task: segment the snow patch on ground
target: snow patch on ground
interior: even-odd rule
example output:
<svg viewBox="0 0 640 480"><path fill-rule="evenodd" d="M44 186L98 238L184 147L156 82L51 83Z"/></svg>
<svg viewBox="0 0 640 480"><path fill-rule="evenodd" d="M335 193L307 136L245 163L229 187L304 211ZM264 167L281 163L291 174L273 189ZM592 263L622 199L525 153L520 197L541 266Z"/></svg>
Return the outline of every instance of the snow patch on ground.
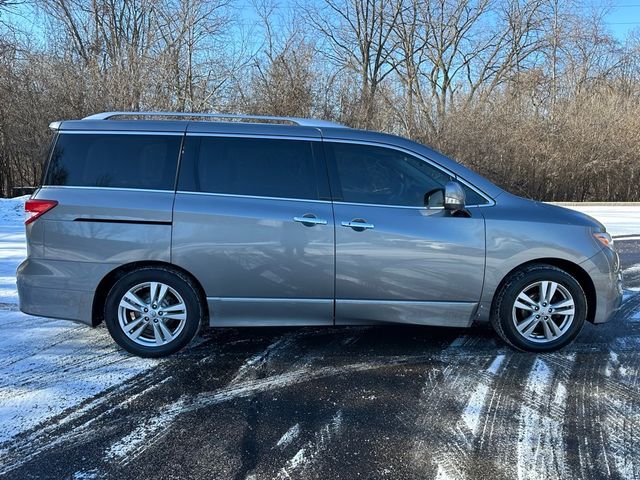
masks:
<svg viewBox="0 0 640 480"><path fill-rule="evenodd" d="M157 361L139 359L125 354L116 347L104 328L95 329L67 321L48 319L26 315L18 311L18 299L15 281L16 269L26 255L23 204L27 196L14 199L0 199L0 445L8 441L16 435L52 418L94 396L139 374L156 365Z"/></svg>
<svg viewBox="0 0 640 480"><path fill-rule="evenodd" d="M474 437L477 435L479 427L486 404L488 395L493 384L493 378L499 370L505 358L504 353L496 356L485 372L488 378L483 378L478 384L471 395L463 412L462 419L466 426L472 433Z"/></svg>
<svg viewBox="0 0 640 480"><path fill-rule="evenodd" d="M536 359L529 373L525 388L525 395L520 413L519 437L517 447L517 471L518 479L566 478L566 464L565 451L562 434L562 425L566 403L567 390L565 384L575 360L574 354L565 357L557 372L550 365L553 358L549 357L546 361L540 358Z"/></svg>
<svg viewBox="0 0 640 480"><path fill-rule="evenodd" d="M132 461L141 453L167 434L170 426L175 418L180 414L184 404L184 398L178 401L161 410L158 414L148 419L128 434L119 440L113 443L105 452L105 457L109 460L114 460L124 464Z"/></svg>
<svg viewBox="0 0 640 480"><path fill-rule="evenodd" d="M342 410L338 410L328 423L322 426L315 434L313 440L307 442L303 448L299 449L295 455L288 461L286 466L280 471L277 478L281 479L285 479L291 478L291 474L296 471L301 471L316 459L342 431L343 414ZM300 478L304 478L303 474Z"/></svg>
<svg viewBox="0 0 640 480"><path fill-rule="evenodd" d="M294 424L288 431L284 433L278 441L276 445L277 447L284 448L288 446L291 442L299 436L300 432L300 427L299 423Z"/></svg>
<svg viewBox="0 0 640 480"><path fill-rule="evenodd" d="M586 214L596 219L605 225L608 232L613 236L623 236L640 234L640 205L562 205L566 208L569 208Z"/></svg>

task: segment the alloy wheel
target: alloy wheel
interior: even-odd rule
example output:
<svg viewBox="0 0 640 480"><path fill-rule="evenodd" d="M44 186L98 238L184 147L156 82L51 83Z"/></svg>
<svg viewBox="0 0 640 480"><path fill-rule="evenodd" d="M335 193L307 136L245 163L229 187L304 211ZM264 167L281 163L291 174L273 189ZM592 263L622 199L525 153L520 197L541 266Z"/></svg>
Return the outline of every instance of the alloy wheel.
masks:
<svg viewBox="0 0 640 480"><path fill-rule="evenodd" d="M166 345L172 341L181 333L185 326L187 318L187 310L185 302L178 292L168 285L158 282L145 282L136 285L128 290L121 299L118 309L118 319L120 327L128 338L135 343L149 347Z"/></svg>
<svg viewBox="0 0 640 480"><path fill-rule="evenodd" d="M517 296L512 309L512 320L518 333L527 340L538 343L548 343L556 340L563 336L571 327L575 313L575 303L571 294L562 284L552 281L538 281L525 287Z"/></svg>

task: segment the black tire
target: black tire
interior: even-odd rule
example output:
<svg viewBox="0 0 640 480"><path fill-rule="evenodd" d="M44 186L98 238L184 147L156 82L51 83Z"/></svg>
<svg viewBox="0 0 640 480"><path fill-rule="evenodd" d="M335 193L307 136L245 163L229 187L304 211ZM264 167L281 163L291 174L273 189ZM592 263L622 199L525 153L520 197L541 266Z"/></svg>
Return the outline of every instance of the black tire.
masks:
<svg viewBox="0 0 640 480"><path fill-rule="evenodd" d="M498 335L509 345L520 350L532 352L540 352L555 351L569 344L580 332L587 318L587 301L586 296L579 282L571 275L565 271L550 265L537 264L528 266L511 274L506 280L494 298L491 315L491 324ZM572 322L568 328L558 337L545 343L538 343L527 338L519 333L512 318L515 301L520 292L528 286L541 281L553 281L565 288L573 297L575 311Z"/></svg>
<svg viewBox="0 0 640 480"><path fill-rule="evenodd" d="M117 344L129 352L140 357L155 358L167 356L178 351L187 345L198 333L205 311L197 288L191 279L176 271L163 267L143 267L126 274L119 278L108 293L105 303L104 312L105 322L110 334ZM128 291L136 286L146 282L160 282L168 286L181 296L186 308L186 320L180 332L166 344L149 346L139 344L128 337L121 327L118 314L120 302Z"/></svg>

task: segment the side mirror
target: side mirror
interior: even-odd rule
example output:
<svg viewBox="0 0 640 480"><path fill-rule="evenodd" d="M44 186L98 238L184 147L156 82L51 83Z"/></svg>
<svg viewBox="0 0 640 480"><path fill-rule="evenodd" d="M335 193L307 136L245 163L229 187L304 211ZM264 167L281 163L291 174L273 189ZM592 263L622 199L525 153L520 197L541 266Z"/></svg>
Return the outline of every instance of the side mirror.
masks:
<svg viewBox="0 0 640 480"><path fill-rule="evenodd" d="M462 211L465 209L465 201L466 199L464 190L461 185L457 182L453 181L449 181L445 186L444 193L444 207L445 209L453 212Z"/></svg>
<svg viewBox="0 0 640 480"><path fill-rule="evenodd" d="M445 193L443 188L436 188L426 193L424 197L424 201L425 207L430 208L438 208L438 207L442 208L444 205L444 193Z"/></svg>

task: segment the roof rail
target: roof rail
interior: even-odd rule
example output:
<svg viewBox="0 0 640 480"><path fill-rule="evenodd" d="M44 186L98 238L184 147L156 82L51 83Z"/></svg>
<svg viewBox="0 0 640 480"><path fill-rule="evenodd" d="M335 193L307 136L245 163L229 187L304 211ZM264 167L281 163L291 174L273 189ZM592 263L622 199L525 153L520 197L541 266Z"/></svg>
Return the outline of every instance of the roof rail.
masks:
<svg viewBox="0 0 640 480"><path fill-rule="evenodd" d="M322 120L293 117L284 117L260 115L254 115L210 113L169 112L151 111L153 112L132 112L120 111L118 112L103 112L85 117L83 120L105 120L119 116L140 116L138 117L153 116L188 117L224 119L247 120L252 120L270 122L288 122L299 126L316 127L333 127L346 128L345 126L338 123Z"/></svg>

